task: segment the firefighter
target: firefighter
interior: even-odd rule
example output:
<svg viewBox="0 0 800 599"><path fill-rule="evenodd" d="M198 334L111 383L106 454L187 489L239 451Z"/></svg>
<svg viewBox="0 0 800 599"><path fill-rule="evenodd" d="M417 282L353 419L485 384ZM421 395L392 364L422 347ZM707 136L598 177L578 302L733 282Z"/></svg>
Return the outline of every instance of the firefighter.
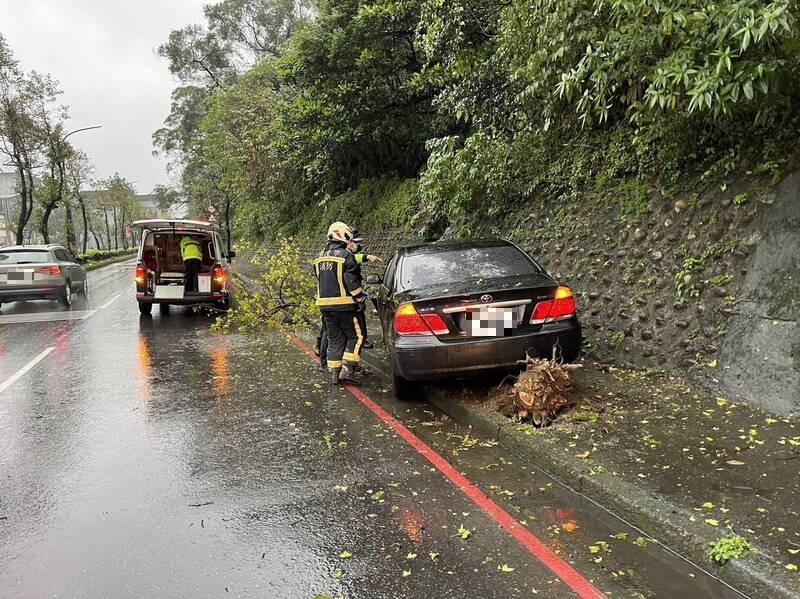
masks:
<svg viewBox="0 0 800 599"><path fill-rule="evenodd" d="M357 229L353 227L353 238L350 244L348 244L348 250L354 254L356 261L359 266L359 276L360 274L360 266L365 261L371 264L384 263L380 257L364 253L361 244L363 238ZM371 349L375 346L368 340L368 335L366 317L367 302L365 301L359 305L357 316L362 331L363 337L362 349ZM369 297L368 293L364 293Z"/></svg>
<svg viewBox="0 0 800 599"><path fill-rule="evenodd" d="M185 292L198 292L198 281L197 276L200 271L202 263L202 253L201 244L199 240L192 236L186 235L180 240L180 247L182 259L184 263L185 277Z"/></svg>
<svg viewBox="0 0 800 599"><path fill-rule="evenodd" d="M347 249L353 238L352 229L343 222L335 222L328 228L328 243L314 263L318 284L316 303L322 311L327 342L327 366L333 384L346 381L360 383L361 377L357 371L360 361L360 351L363 337L357 314L359 305L367 299L363 290L359 266L353 253Z"/></svg>

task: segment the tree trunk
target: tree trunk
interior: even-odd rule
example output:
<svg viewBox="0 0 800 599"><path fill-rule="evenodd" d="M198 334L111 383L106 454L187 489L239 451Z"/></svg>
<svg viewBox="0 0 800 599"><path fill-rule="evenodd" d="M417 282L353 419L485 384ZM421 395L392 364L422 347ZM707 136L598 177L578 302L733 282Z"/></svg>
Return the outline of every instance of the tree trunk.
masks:
<svg viewBox="0 0 800 599"><path fill-rule="evenodd" d="M41 223L40 228L40 232L43 237L43 244L50 244L48 225L49 218L55 206L54 202L50 201L47 205L43 214Z"/></svg>
<svg viewBox="0 0 800 599"><path fill-rule="evenodd" d="M119 249L119 243L118 224L117 219L116 206L112 206L112 212L114 227L114 249L117 250Z"/></svg>
<svg viewBox="0 0 800 599"><path fill-rule="evenodd" d="M226 242L227 254L230 254L231 248L231 232L230 221L231 201L229 196L226 196L225 214L225 218Z"/></svg>
<svg viewBox="0 0 800 599"><path fill-rule="evenodd" d="M107 249L110 250L111 248L111 240L109 223L108 218L107 210L104 206L103 209L104 220L106 231Z"/></svg>
<svg viewBox="0 0 800 599"><path fill-rule="evenodd" d="M20 196L21 202L20 211L17 224L16 233L16 245L22 245L24 241L23 235L27 220L28 211L27 207L28 197L28 193L27 182L24 168L20 165L17 169L20 179Z"/></svg>
<svg viewBox="0 0 800 599"><path fill-rule="evenodd" d="M98 250L99 250L103 249L102 244L100 240L102 237L101 236L99 240L97 233L92 229L90 229L90 231L95 241L96 246ZM87 252L86 251L86 242L84 239L84 248L83 253Z"/></svg>
<svg viewBox="0 0 800 599"><path fill-rule="evenodd" d="M120 227L122 235L123 249L126 250L128 249L128 241L127 234L126 219L125 208L124 205L121 209L120 221L121 219Z"/></svg>
<svg viewBox="0 0 800 599"><path fill-rule="evenodd" d="M89 229L85 203L83 198L80 193L77 193L77 196L81 210L82 215L83 227L82 252L80 253L85 254L87 249L88 235L88 231Z"/></svg>
<svg viewBox="0 0 800 599"><path fill-rule="evenodd" d="M65 207L65 233L67 241L67 248L71 253L75 253L77 243L75 237L75 233L71 207L69 201L65 201L64 205Z"/></svg>

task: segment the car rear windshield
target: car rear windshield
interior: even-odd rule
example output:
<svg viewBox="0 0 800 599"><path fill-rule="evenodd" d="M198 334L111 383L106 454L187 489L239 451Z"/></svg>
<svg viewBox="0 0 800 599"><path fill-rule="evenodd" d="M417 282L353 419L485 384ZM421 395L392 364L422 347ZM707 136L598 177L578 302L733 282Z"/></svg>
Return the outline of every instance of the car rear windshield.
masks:
<svg viewBox="0 0 800 599"><path fill-rule="evenodd" d="M10 250L0 251L0 266L4 265L17 264L46 263L50 261L49 251L45 250Z"/></svg>
<svg viewBox="0 0 800 599"><path fill-rule="evenodd" d="M490 279L533 274L540 272L536 265L523 253L515 247L505 245L483 247L463 248L425 253L416 253L405 256L402 263L401 286L406 289L478 279Z"/></svg>

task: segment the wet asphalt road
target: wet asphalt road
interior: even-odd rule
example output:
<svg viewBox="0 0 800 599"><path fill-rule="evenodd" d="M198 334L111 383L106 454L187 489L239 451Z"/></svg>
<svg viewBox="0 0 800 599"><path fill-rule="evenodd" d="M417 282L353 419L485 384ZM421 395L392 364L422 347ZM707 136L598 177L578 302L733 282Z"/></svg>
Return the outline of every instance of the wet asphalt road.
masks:
<svg viewBox="0 0 800 599"><path fill-rule="evenodd" d="M209 333L210 317L173 309L169 316L140 317L133 298L131 265L116 265L93 273L90 309L65 313L53 303L4 305L0 317L0 388L45 351L49 353L0 393L0 597L349 597L372 598L443 597L576 597L574 592L418 452L343 388L331 390L308 357L277 332L257 340ZM363 390L404 424L601 591L611 597L737 597L741 596L584 498L563 487L491 443L473 437L424 402L401 404L390 398L385 380L373 373Z"/></svg>

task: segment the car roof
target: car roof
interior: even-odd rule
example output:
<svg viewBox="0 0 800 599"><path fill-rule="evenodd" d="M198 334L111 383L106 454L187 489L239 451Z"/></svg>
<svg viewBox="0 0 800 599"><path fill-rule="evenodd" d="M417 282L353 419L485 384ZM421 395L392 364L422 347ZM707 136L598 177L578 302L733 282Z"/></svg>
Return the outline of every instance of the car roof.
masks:
<svg viewBox="0 0 800 599"><path fill-rule="evenodd" d="M211 232L216 230L216 226L211 222L202 220L180 219L146 219L133 222L133 226L152 231L194 231Z"/></svg>
<svg viewBox="0 0 800 599"><path fill-rule="evenodd" d="M45 251L57 248L61 248L62 246L55 244L50 244L46 245L14 245L0 246L0 250L6 251L13 250L32 250Z"/></svg>
<svg viewBox="0 0 800 599"><path fill-rule="evenodd" d="M475 239L457 239L443 240L432 242L423 242L405 245L398 247L398 253L402 255L409 255L433 253L447 251L475 248L500 247L504 246L515 247L511 242L500 238L479 238Z"/></svg>

